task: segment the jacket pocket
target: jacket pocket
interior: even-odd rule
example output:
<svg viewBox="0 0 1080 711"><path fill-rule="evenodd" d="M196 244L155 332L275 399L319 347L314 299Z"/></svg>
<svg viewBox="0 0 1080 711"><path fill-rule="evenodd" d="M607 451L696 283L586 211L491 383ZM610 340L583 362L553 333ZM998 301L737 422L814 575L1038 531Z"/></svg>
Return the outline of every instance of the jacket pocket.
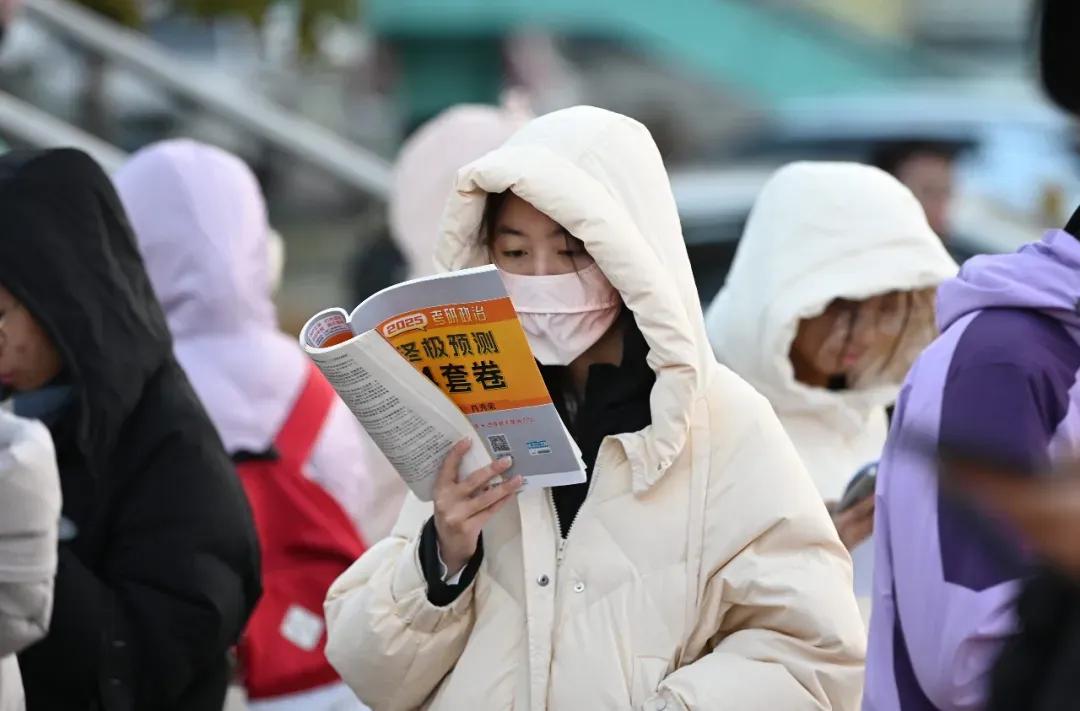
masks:
<svg viewBox="0 0 1080 711"><path fill-rule="evenodd" d="M659 685L667 675L670 661L665 657L641 655L634 658L631 686L631 703L633 708L638 708L647 700L656 695Z"/></svg>

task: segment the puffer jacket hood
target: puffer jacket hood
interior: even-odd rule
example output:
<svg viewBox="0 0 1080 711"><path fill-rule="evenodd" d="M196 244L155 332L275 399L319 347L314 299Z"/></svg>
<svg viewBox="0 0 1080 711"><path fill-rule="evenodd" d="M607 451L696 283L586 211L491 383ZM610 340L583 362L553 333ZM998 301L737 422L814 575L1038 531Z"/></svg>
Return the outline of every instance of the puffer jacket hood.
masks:
<svg viewBox="0 0 1080 711"><path fill-rule="evenodd" d="M185 139L166 141L139 151L112 176L138 239L156 293L166 313L171 331L177 339L210 333L233 332L253 326L276 328L276 313L270 296L272 288L268 217L262 194L254 175L240 159L220 149Z"/></svg>
<svg viewBox="0 0 1080 711"><path fill-rule="evenodd" d="M479 232L488 193L510 190L555 221L581 241L630 309L650 348L648 362L658 376L651 396L652 422L647 459L636 473L635 485L642 490L658 480L685 445L690 419L689 404L698 396L716 367L704 330L700 306L674 200L662 160L647 131L638 121L593 107L577 107L539 117L512 137L504 146L464 168L458 175L457 192L448 204L436 260L444 269L458 269L491 261Z"/></svg>
<svg viewBox="0 0 1080 711"><path fill-rule="evenodd" d="M1035 310L1055 317L1072 327L1080 326L1080 240L1064 230L1053 230L1046 233L1041 240L1025 245L1015 254L977 256L966 262L957 278L942 285L938 293L937 311L939 328L942 332L967 315L983 309L1004 308Z"/></svg>
<svg viewBox="0 0 1080 711"><path fill-rule="evenodd" d="M213 146L182 139L155 144L138 152L112 176L129 215L146 268L176 342L175 351L229 451L263 451L274 438L304 380L307 364L293 340L279 331L271 294L273 285L270 226L261 190L252 172L239 158ZM253 362L249 354L258 351L260 357Z"/></svg>
<svg viewBox="0 0 1080 711"><path fill-rule="evenodd" d="M39 151L13 151L0 158L0 215L9 233L23 238L0 240L0 281L34 315L59 350L78 399L75 446L86 459L92 473L97 473L119 438L122 425L140 400L147 382L171 357L171 341L166 322L154 295L124 211L111 182L98 165L84 153L71 149Z"/></svg>
<svg viewBox="0 0 1080 711"><path fill-rule="evenodd" d="M956 266L929 225L919 204L909 190L880 169L851 163L821 163L801 162L781 168L764 187L753 208L726 283L710 307L706 323L716 356L768 398L779 414L809 412L832 419L834 426L848 429L861 427L871 410L894 402L903 378L918 353L933 339L933 298L927 291L955 274ZM887 377L870 385L837 392L805 385L795 379L790 353L800 320L820 315L834 299L860 300L893 291L920 292L899 351Z"/></svg>

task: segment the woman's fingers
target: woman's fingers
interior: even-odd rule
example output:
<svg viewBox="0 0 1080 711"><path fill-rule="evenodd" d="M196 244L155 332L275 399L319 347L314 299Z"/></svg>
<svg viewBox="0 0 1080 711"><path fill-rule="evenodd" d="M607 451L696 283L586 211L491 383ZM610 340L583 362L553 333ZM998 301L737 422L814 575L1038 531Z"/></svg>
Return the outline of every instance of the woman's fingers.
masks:
<svg viewBox="0 0 1080 711"><path fill-rule="evenodd" d="M836 515L834 519L840 537L845 546L850 550L862 542L872 534L874 520L875 500L873 496L869 496L843 512Z"/></svg>
<svg viewBox="0 0 1080 711"><path fill-rule="evenodd" d="M842 511L836 511L836 502L827 502L826 506L833 505L830 511L837 526L848 524L866 517L873 518L875 507L875 497L872 495L868 495L853 505Z"/></svg>
<svg viewBox="0 0 1080 711"><path fill-rule="evenodd" d="M852 550L864 541L872 534L873 526L873 518L867 519L864 519L839 527L838 530L842 542L849 551Z"/></svg>
<svg viewBox="0 0 1080 711"><path fill-rule="evenodd" d="M858 519L868 517L872 519L875 508L875 497L871 494L858 502L848 510L852 517Z"/></svg>
<svg viewBox="0 0 1080 711"><path fill-rule="evenodd" d="M522 487L521 483L511 484L511 491L499 498L496 502L479 513L472 519L480 529L487 525L488 521L505 506L507 506L507 502L516 497L512 496L517 493L518 489ZM515 479L521 479L521 477L515 477Z"/></svg>
<svg viewBox="0 0 1080 711"><path fill-rule="evenodd" d="M475 471L459 484L458 487L464 496L473 496L487 487L493 479L507 471L512 465L512 458L506 457L494 461L490 464Z"/></svg>
<svg viewBox="0 0 1080 711"><path fill-rule="evenodd" d="M448 453L439 469L434 486L437 499L439 492L453 487L456 483L461 464L466 453L471 449L472 443L470 439L463 439L455 444Z"/></svg>
<svg viewBox="0 0 1080 711"><path fill-rule="evenodd" d="M870 537L873 531L873 518L858 522L854 525L851 532L849 550L856 547Z"/></svg>
<svg viewBox="0 0 1080 711"><path fill-rule="evenodd" d="M521 487L523 481L521 476L516 476L493 486L470 498L466 503L467 517L477 516L507 499Z"/></svg>

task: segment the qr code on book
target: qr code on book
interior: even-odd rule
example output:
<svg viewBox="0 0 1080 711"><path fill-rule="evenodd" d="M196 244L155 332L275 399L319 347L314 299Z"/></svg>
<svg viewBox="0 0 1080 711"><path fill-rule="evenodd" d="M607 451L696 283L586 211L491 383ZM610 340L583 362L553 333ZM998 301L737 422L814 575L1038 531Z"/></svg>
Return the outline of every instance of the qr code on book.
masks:
<svg viewBox="0 0 1080 711"><path fill-rule="evenodd" d="M493 454L497 457L500 455L510 454L512 450L507 436L503 434L496 434L492 435L486 435Z"/></svg>

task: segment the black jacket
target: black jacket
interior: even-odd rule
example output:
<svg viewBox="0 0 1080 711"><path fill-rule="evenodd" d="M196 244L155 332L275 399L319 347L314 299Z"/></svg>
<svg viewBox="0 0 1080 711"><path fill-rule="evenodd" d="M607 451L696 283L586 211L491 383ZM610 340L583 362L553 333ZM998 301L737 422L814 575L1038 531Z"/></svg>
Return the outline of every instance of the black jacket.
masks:
<svg viewBox="0 0 1080 711"><path fill-rule="evenodd" d="M1005 646L994 670L988 711L1072 711L1080 707L1080 585L1056 573L1045 571L1027 581L1018 606L1020 630Z"/></svg>
<svg viewBox="0 0 1080 711"><path fill-rule="evenodd" d="M0 283L16 296L57 345L64 363L63 379L74 387L74 397L51 428L57 449L68 540L61 541L52 620L48 637L19 656L30 711L161 709L220 711L228 678L227 650L237 639L259 595L258 548L251 515L239 483L213 427L172 354L166 322L149 284L123 209L107 177L92 159L73 149L38 152L12 152L0 158Z"/></svg>

